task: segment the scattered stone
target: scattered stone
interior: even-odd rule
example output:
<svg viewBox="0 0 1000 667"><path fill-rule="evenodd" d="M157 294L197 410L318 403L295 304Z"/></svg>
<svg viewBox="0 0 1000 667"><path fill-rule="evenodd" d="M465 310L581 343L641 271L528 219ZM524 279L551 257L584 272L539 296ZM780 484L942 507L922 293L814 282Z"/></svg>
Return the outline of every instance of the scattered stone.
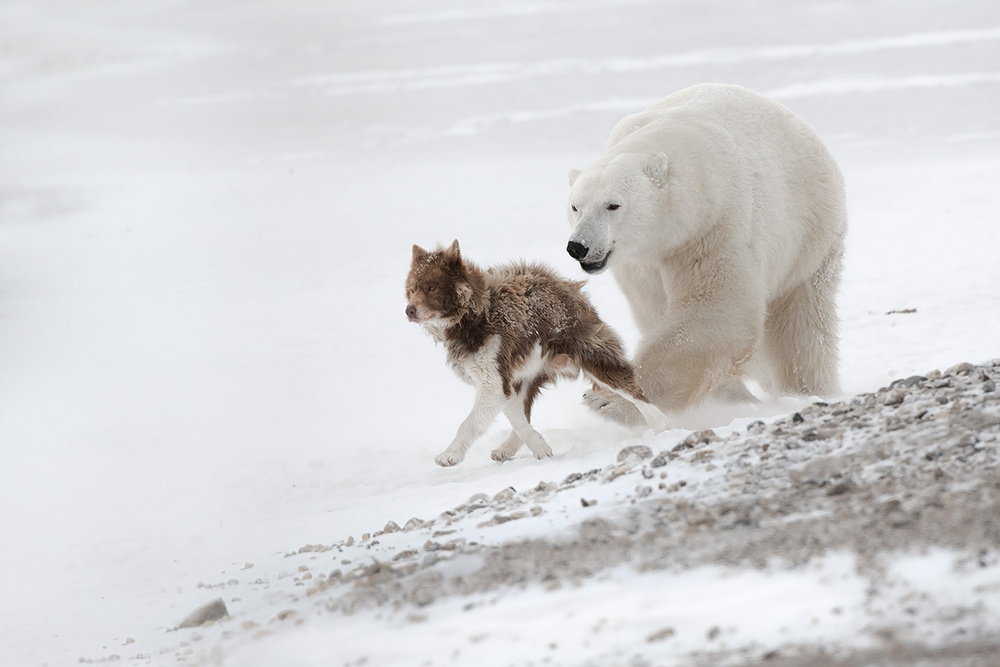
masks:
<svg viewBox="0 0 1000 667"><path fill-rule="evenodd" d="M382 534L389 534L397 532L401 530L399 525L395 521L391 520L385 524L385 526L382 531Z"/></svg>
<svg viewBox="0 0 1000 667"><path fill-rule="evenodd" d="M945 376L959 375L968 373L974 370L975 367L970 362L962 362L947 369L944 373Z"/></svg>
<svg viewBox="0 0 1000 667"><path fill-rule="evenodd" d="M425 526L426 522L418 518L414 517L407 521L403 528L404 531L409 531L421 528Z"/></svg>
<svg viewBox="0 0 1000 667"><path fill-rule="evenodd" d="M927 376L914 375L906 378L898 379L892 382L889 386L891 388L895 388L899 387L908 388L918 385L923 382L928 380Z"/></svg>
<svg viewBox="0 0 1000 667"><path fill-rule="evenodd" d="M409 549L400 552L393 556L392 561L395 562L409 558L415 556L418 552L413 549Z"/></svg>
<svg viewBox="0 0 1000 667"><path fill-rule="evenodd" d="M696 431L691 433L682 441L689 446L694 447L703 444L708 444L719 439L714 430L710 429Z"/></svg>
<svg viewBox="0 0 1000 667"><path fill-rule="evenodd" d="M583 498L581 498L581 505L584 507L590 507L595 505L599 502L595 499L590 500Z"/></svg>
<svg viewBox="0 0 1000 667"><path fill-rule="evenodd" d="M645 460L652 457L653 453L650 447L643 445L631 445L620 450L617 456L617 462L622 463L633 459L639 461Z"/></svg>
<svg viewBox="0 0 1000 667"><path fill-rule="evenodd" d="M564 486L575 482L581 479L584 476L580 473L576 472L568 475L563 482Z"/></svg>
<svg viewBox="0 0 1000 667"><path fill-rule="evenodd" d="M653 643L669 639L676 635L676 631L671 627L666 627L649 635L646 641L649 643Z"/></svg>
<svg viewBox="0 0 1000 667"><path fill-rule="evenodd" d="M516 494L516 490L512 487L507 487L499 492L493 497L493 501L496 502L508 501L514 498Z"/></svg>
<svg viewBox="0 0 1000 667"><path fill-rule="evenodd" d="M651 460L649 464L651 468L656 468L665 466L669 460L669 456L665 453L660 453Z"/></svg>
<svg viewBox="0 0 1000 667"><path fill-rule="evenodd" d="M905 399L906 395L904 391L898 388L887 391L882 397L882 403L887 406L896 406L901 404Z"/></svg>
<svg viewBox="0 0 1000 667"><path fill-rule="evenodd" d="M178 628L186 628L198 627L207 623L229 618L228 611L222 597L217 599L203 605L192 612L181 621Z"/></svg>
<svg viewBox="0 0 1000 667"><path fill-rule="evenodd" d="M747 425L746 429L749 434L754 435L759 435L763 433L766 429L766 424L760 420L756 420Z"/></svg>

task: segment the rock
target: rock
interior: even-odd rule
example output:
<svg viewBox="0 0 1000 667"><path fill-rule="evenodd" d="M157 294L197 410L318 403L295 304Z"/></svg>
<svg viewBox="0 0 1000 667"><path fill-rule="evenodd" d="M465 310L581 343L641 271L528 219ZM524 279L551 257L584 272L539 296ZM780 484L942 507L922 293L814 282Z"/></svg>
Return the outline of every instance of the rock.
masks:
<svg viewBox="0 0 1000 667"><path fill-rule="evenodd" d="M584 507L590 507L596 505L598 501L595 499L590 500L583 498L581 498L581 505Z"/></svg>
<svg viewBox="0 0 1000 667"><path fill-rule="evenodd" d="M177 627L184 628L198 627L207 623L222 619L229 618L228 611L222 598L218 598L196 609L183 619Z"/></svg>
<svg viewBox="0 0 1000 667"><path fill-rule="evenodd" d="M976 368L970 363L966 362L962 362L947 369L944 373L944 375L958 375L970 372Z"/></svg>
<svg viewBox="0 0 1000 667"><path fill-rule="evenodd" d="M567 485L575 482L581 479L584 476L580 473L576 472L568 475L563 482L563 485Z"/></svg>
<svg viewBox="0 0 1000 667"><path fill-rule="evenodd" d="M765 432L766 428L766 424L762 420L757 420L747 425L746 429L749 434L754 435L759 435Z"/></svg>
<svg viewBox="0 0 1000 667"><path fill-rule="evenodd" d="M404 531L408 531L420 528L427 524L419 518L413 517L407 521L403 528Z"/></svg>
<svg viewBox="0 0 1000 667"><path fill-rule="evenodd" d="M702 444L707 444L714 441L719 441L718 437L712 429L707 429L705 430L692 432L684 439L684 443L692 447Z"/></svg>
<svg viewBox="0 0 1000 667"><path fill-rule="evenodd" d="M493 501L496 502L506 501L512 499L516 494L516 490L512 487L507 487L499 492L493 497Z"/></svg>
<svg viewBox="0 0 1000 667"><path fill-rule="evenodd" d="M653 457L653 453L650 447L643 445L631 445L620 450L617 456L617 462L620 463L624 462L630 459L643 460Z"/></svg>
<svg viewBox="0 0 1000 667"><path fill-rule="evenodd" d="M656 468L664 466L669 462L669 456L665 453L661 453L652 459L649 464L651 468Z"/></svg>
<svg viewBox="0 0 1000 667"><path fill-rule="evenodd" d="M648 643L652 643L669 639L676 634L675 629L669 626L649 635L646 640Z"/></svg>
<svg viewBox="0 0 1000 667"><path fill-rule="evenodd" d="M906 388L913 387L929 379L926 376L914 375L906 378L897 379L890 384L890 388L902 387Z"/></svg>
<svg viewBox="0 0 1000 667"><path fill-rule="evenodd" d="M887 391L882 397L882 404L889 406L899 406L905 399L905 392L898 388Z"/></svg>

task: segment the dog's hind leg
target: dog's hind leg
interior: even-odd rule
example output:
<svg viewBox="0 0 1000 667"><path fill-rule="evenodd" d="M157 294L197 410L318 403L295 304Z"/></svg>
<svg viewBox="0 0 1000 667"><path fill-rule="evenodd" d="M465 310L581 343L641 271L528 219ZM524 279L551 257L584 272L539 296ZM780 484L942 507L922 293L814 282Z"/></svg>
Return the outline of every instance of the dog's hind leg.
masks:
<svg viewBox="0 0 1000 667"><path fill-rule="evenodd" d="M492 452L492 458L499 462L510 460L520 448L522 443L526 444L536 458L540 459L552 456L552 450L541 435L530 424L531 407L545 381L543 377L536 379L530 383L520 392L505 404L503 410L514 430L510 437L498 448Z"/></svg>
<svg viewBox="0 0 1000 667"><path fill-rule="evenodd" d="M524 442L518 434L516 430L512 430L508 438L497 448L490 453L493 460L501 463L512 459L521 448Z"/></svg>

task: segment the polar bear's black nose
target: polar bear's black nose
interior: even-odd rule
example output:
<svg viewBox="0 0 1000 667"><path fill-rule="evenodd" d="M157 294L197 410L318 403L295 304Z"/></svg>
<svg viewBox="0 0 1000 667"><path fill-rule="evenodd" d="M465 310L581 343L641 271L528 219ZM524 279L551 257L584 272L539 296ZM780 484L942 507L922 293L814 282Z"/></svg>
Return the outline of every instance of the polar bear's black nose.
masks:
<svg viewBox="0 0 1000 667"><path fill-rule="evenodd" d="M570 256L578 261L584 259L587 255L589 251L589 248L575 241L570 241L567 246L567 251Z"/></svg>

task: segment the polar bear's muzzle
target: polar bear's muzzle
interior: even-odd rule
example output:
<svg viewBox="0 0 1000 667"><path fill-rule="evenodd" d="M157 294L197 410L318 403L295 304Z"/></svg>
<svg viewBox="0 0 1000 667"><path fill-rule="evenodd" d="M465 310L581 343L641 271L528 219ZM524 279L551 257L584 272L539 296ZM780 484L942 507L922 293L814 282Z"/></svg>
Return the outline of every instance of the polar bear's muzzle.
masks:
<svg viewBox="0 0 1000 667"><path fill-rule="evenodd" d="M590 262L580 261L581 268L586 272L590 274L595 274L599 273L605 269L611 254L609 251L600 261Z"/></svg>
<svg viewBox="0 0 1000 667"><path fill-rule="evenodd" d="M602 258L596 261L592 260L588 261L588 257L591 253L588 247L579 242L571 240L567 246L567 253L579 262L583 270L588 273L593 274L601 272L606 266L611 253L609 250Z"/></svg>

